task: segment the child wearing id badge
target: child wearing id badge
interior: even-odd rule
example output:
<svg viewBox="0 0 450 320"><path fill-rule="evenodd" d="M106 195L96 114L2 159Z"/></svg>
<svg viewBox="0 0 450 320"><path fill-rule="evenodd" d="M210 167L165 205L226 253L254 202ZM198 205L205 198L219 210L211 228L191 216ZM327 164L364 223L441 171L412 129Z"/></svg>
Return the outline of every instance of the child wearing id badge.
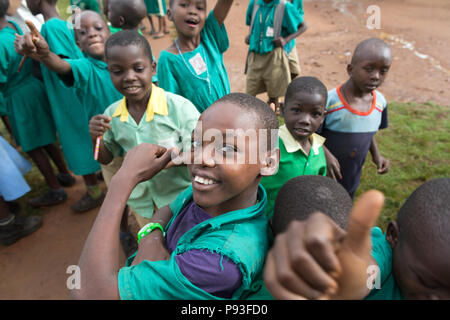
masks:
<svg viewBox="0 0 450 320"><path fill-rule="evenodd" d="M214 102L230 92L230 85L226 69L223 60L223 54L229 47L228 37L224 22L233 1L229 0L218 0L216 5L208 16L206 1L182 0L184 1L172 0L167 11L168 20L174 23L178 36L168 49L161 51L158 63L157 76L160 87L167 91L183 96L192 102L201 113Z"/></svg>
<svg viewBox="0 0 450 320"><path fill-rule="evenodd" d="M283 48L289 42L305 30L302 17L291 3L285 0L252 0L249 5L246 16L246 23L250 28L250 34L246 37L246 42L249 46L249 52L246 64L246 93L256 96L261 93L267 92L269 99L268 104L273 103L278 110L279 104L279 97L283 97L291 78L289 68L289 63L287 55Z"/></svg>

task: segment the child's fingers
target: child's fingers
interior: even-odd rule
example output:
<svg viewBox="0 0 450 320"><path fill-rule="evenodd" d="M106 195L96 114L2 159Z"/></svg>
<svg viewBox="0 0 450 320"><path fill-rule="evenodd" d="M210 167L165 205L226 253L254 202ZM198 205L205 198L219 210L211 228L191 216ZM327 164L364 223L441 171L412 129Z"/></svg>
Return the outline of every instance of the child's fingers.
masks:
<svg viewBox="0 0 450 320"><path fill-rule="evenodd" d="M270 250L266 257L266 261L264 269L264 282L267 288L274 298L282 300L302 300L306 299L303 296L295 294L283 287L278 280L277 275L277 270L275 262L276 260L273 254L273 250Z"/></svg>
<svg viewBox="0 0 450 320"><path fill-rule="evenodd" d="M370 254L371 246L371 229L376 223L384 203L384 197L382 193L376 190L369 190L361 196L361 197L355 204L348 220L347 235L345 241L355 254L359 255L360 257L364 257Z"/></svg>
<svg viewBox="0 0 450 320"><path fill-rule="evenodd" d="M315 263L307 250L303 245L302 241L296 241L291 247L290 244L296 238L290 238L287 234L283 233L277 236L275 243L273 252L277 275L277 281L288 290L299 294L309 299L316 299L323 295L328 288L328 284L335 281L323 272L319 266ZM329 281L323 280L329 277Z"/></svg>
<svg viewBox="0 0 450 320"><path fill-rule="evenodd" d="M33 22L29 20L25 20L26 25L27 25L30 30L30 33L34 36L40 37L41 36L40 33L36 27L33 23Z"/></svg>

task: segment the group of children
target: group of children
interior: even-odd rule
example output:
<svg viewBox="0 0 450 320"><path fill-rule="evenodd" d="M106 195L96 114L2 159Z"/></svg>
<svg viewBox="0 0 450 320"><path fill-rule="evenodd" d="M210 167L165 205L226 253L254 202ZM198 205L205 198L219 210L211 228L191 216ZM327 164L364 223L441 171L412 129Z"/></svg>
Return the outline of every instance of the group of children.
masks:
<svg viewBox="0 0 450 320"><path fill-rule="evenodd" d="M138 31L143 17L143 0L109 0L103 2L106 14L113 28L124 29L111 31L103 17L95 11L83 11L74 17L74 30L58 17L55 0L26 1L33 14L42 13L46 22L40 32L30 23L30 33L24 34L4 17L9 0L0 0L0 33L8 61L4 61L0 79L4 110L10 120L16 142L36 161L51 188L38 205L56 204L65 192L61 187L74 182L54 144L57 132L68 167L76 174L84 177L87 193L72 208L80 213L102 204L78 263L83 273L81 289L72 291L75 298L168 299L239 299L308 297L352 298L379 297L376 291L362 291L361 280L365 271L335 247L336 237L355 242L352 236L360 236L361 246L357 248L367 263L376 263L381 268L382 285L384 298L414 297L418 289L395 270L406 265L419 258L396 247L418 244L399 236L399 223L390 224L385 241L380 229L373 231L374 246L371 259L370 233L355 233L354 224L362 223L369 230L374 224L372 211L381 210L379 196L370 194L357 203L349 216L365 158L369 150L380 174L388 172L390 162L380 155L374 136L377 131L387 127L387 102L377 89L384 81L392 61L390 49L381 39L367 39L358 44L346 69L350 79L330 92L318 78L298 76L300 72L294 39L306 30L302 1L252 0L247 11L249 54L247 58L247 93L231 93L223 55L230 45L224 22L234 1L219 0L208 14L206 0L170 0L167 18L174 23L178 35L170 47L162 51L157 65L148 42ZM124 220L130 210L139 225L135 247L124 268L119 264L120 232L130 233ZM435 264L422 264L420 271L432 270L447 277L438 282L426 279L420 283L431 283L428 297L448 297L448 263L443 261ZM431 206L448 232L449 218L443 197L436 195ZM411 226L422 222L427 206L416 216L398 219ZM99 162L108 188L106 197L96 180ZM0 231L13 228L14 220L0 215ZM50 164L47 154L59 168L58 176L38 163ZM441 241L443 237L435 236L433 245L448 251L448 242ZM441 226L429 222L423 232L430 235ZM36 136L26 132L39 132L39 143L28 147L26 137L35 142ZM255 97L261 92L268 92L268 104ZM329 243L314 243L322 232ZM436 181L448 191L448 178ZM26 57L21 72L17 72L22 56ZM347 272L362 273L355 281ZM30 75L33 65L41 79ZM323 175L336 176L339 184ZM279 128L278 109L284 124ZM328 216L310 215L319 210ZM256 153L257 161L248 161Z"/></svg>

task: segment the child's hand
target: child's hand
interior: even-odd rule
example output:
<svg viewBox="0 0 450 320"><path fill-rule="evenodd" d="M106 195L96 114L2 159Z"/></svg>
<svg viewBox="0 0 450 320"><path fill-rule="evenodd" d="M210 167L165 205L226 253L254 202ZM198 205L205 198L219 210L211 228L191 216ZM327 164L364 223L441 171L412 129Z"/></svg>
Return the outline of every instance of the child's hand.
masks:
<svg viewBox="0 0 450 320"><path fill-rule="evenodd" d="M384 174L388 172L390 165L389 160L381 156L373 158L373 161L377 167L377 170L378 174Z"/></svg>
<svg viewBox="0 0 450 320"><path fill-rule="evenodd" d="M283 47L285 46L287 42L286 42L285 38L281 37L278 38L273 40L274 46L277 47Z"/></svg>
<svg viewBox="0 0 450 320"><path fill-rule="evenodd" d="M137 183L148 180L165 168L168 163L170 162L172 154L172 149L167 149L161 146L146 143L142 143L128 151L119 172L123 173L137 184Z"/></svg>
<svg viewBox="0 0 450 320"><path fill-rule="evenodd" d="M48 56L50 52L49 46L45 40L31 21L27 20L25 21L31 32L21 36L16 33L16 38L14 43L16 52L24 56L28 56L32 58L37 60L41 60Z"/></svg>
<svg viewBox="0 0 450 320"><path fill-rule="evenodd" d="M318 213L313 214L306 221L295 221L290 224L287 230L277 236L273 247L269 252L267 256L264 274L264 280L267 287L274 297L278 299L362 299L369 293L368 282L368 267L377 263L371 256L371 230L380 214L384 199L383 195L379 191L371 190L362 195L355 205L349 218L347 232L338 227L328 216Z"/></svg>
<svg viewBox="0 0 450 320"><path fill-rule="evenodd" d="M324 146L324 150L327 166L327 176L328 176L334 179L335 181L342 180L342 175L340 171L340 166L339 162L335 156L325 147Z"/></svg>
<svg viewBox="0 0 450 320"><path fill-rule="evenodd" d="M91 137L94 141L98 136L103 136L106 131L112 128L110 124L111 118L102 114L100 114L91 118L89 122L89 128Z"/></svg>

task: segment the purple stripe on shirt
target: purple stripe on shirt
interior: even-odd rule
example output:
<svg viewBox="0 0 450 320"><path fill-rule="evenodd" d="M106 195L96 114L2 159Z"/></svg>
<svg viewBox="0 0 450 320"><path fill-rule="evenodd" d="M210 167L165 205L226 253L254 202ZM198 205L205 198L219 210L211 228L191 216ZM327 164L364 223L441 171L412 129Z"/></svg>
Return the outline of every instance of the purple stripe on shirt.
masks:
<svg viewBox="0 0 450 320"><path fill-rule="evenodd" d="M233 294L241 285L242 279L242 275L237 265L225 256L205 250L194 249L178 255L175 258L182 274L193 284L199 288L215 296L225 298L230 298ZM177 217L172 224L166 234L166 247L170 253L174 251L181 236L198 224L212 217L193 202L192 200Z"/></svg>

